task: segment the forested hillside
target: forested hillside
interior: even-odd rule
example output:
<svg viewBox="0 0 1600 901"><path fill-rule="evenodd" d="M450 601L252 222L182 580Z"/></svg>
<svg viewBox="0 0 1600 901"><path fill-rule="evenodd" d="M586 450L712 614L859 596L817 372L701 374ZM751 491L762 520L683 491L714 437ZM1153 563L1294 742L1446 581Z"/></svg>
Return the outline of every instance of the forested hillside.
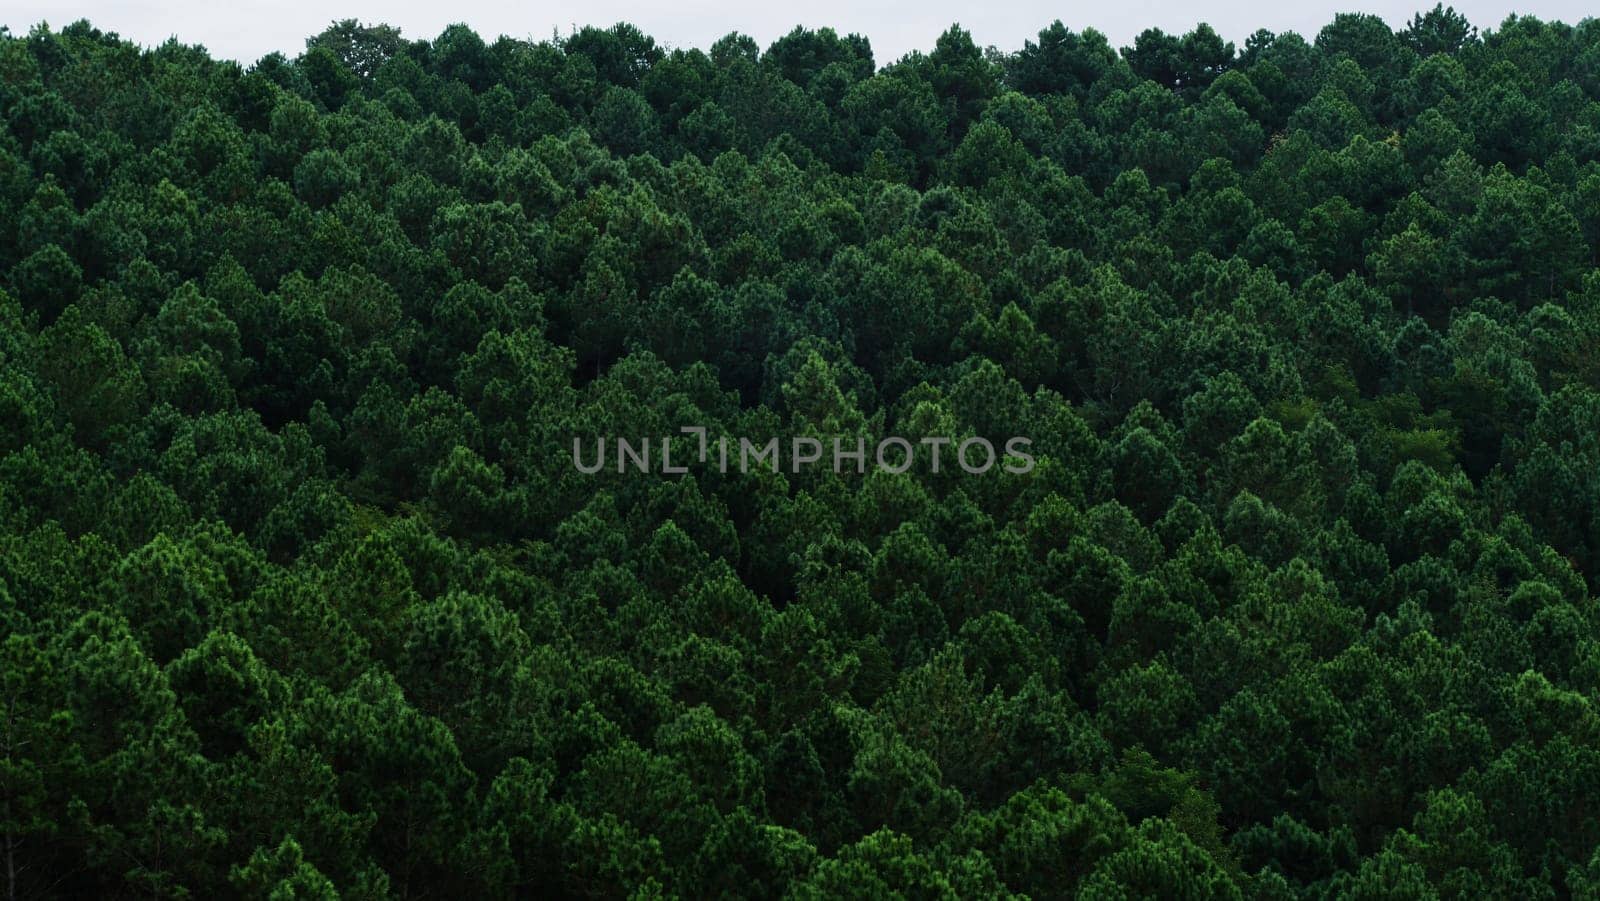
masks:
<svg viewBox="0 0 1600 901"><path fill-rule="evenodd" d="M244 68L177 42L145 50L84 24L0 36L0 837L7 897L537 898L765 897L1596 898L1600 876L1600 21L1478 23L1437 8L1396 32L1375 16L1341 15L1315 36L1145 33L1128 49L1056 22L1019 50L983 50L953 27L926 53L876 60L866 38L798 29L765 48L734 34L705 49L665 48L626 24L531 42L451 27L430 41L351 21ZM579 472L573 441L671 435L694 424L717 436L1030 438L1032 470L754 468Z"/></svg>

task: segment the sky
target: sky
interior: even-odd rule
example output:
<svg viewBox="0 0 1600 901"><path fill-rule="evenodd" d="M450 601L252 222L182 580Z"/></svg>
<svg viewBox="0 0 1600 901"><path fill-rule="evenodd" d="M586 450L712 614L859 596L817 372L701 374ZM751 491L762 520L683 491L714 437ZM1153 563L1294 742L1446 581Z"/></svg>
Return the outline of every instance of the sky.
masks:
<svg viewBox="0 0 1600 901"><path fill-rule="evenodd" d="M1203 20L1238 45L1256 29L1299 32L1309 40L1338 12L1374 12L1399 29L1420 9L1422 0L1315 0L1308 2L1249 3L1238 0L1132 0L1071 4L1016 0L983 3L970 0L924 0L910 4L851 0L816 0L794 5L746 0L675 0L671 4L636 0L558 0L521 4L490 0L455 0L440 2L357 0L335 4L310 0L183 0L161 3L138 0L8 0L0 6L0 24L19 34L43 20L57 29L79 19L148 47L174 36L186 44L201 44L215 56L248 64L275 50L297 56L308 37L321 31L335 18L389 23L413 39L436 37L449 23L465 22L490 41L501 34L539 40L583 26L629 21L667 47L707 47L731 30L750 35L764 47L797 25L863 34L870 39L877 64L884 65L915 49L930 50L939 34L955 22L968 30L979 45L1014 51L1057 18L1074 30L1096 27L1118 47L1129 45L1148 26L1182 34ZM1587 0L1458 0L1452 4L1480 29L1494 28L1512 12L1575 24L1584 17Z"/></svg>

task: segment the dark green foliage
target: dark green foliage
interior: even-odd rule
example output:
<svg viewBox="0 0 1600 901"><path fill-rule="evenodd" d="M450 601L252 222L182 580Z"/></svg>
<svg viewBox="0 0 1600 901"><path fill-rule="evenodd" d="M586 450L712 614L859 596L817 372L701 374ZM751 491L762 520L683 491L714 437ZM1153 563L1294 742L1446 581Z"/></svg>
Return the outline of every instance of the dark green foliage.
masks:
<svg viewBox="0 0 1600 901"><path fill-rule="evenodd" d="M1097 32L1052 24L1015 54L982 49L954 26L930 48L880 68L865 37L797 28L765 50L736 33L705 50L668 50L626 23L537 43L450 27L431 42L349 19L246 70L175 42L145 52L85 23L0 36L0 838L8 897L790 897L1569 898L1600 893L1600 257L1600 28L1515 17L1484 33L1438 6L1396 33L1374 15L1340 15L1316 36L1145 31L1119 53ZM571 441L676 435L684 424L751 440L1029 437L1032 471L972 476L921 444L908 472L691 468L687 474L576 471ZM694 458L694 436L676 437L674 463Z"/></svg>

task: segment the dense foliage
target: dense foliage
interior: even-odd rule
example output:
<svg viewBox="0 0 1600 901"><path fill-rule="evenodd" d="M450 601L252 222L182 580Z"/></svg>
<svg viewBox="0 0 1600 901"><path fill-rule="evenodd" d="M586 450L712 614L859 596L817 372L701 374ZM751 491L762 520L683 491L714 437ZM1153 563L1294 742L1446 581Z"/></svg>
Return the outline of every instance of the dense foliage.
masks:
<svg viewBox="0 0 1600 901"><path fill-rule="evenodd" d="M880 68L864 38L798 29L764 50L735 34L703 50L667 50L625 24L535 44L452 27L430 42L348 21L247 69L175 42L145 51L85 24L0 37L0 821L10 896L647 897L1594 897L1600 890L1600 160L1600 27L1514 18L1483 34L1438 8L1397 33L1373 16L1341 15L1316 36L1145 33L1128 49L1054 23L1016 53L985 52L954 27L931 50ZM738 436L1029 436L1038 465L1026 475L693 469L684 475L576 471L573 437L669 435L687 423Z"/></svg>

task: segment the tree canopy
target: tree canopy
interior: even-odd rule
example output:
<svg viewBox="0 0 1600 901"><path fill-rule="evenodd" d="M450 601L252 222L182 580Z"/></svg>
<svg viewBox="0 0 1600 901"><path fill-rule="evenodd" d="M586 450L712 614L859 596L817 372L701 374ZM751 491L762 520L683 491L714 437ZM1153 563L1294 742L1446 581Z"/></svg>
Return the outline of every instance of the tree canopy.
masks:
<svg viewBox="0 0 1600 901"><path fill-rule="evenodd" d="M1600 24L1515 17L1483 30L1438 6L1396 32L1374 15L1339 15L1316 35L1142 32L1128 48L1055 21L1015 53L983 48L954 26L926 52L880 61L864 36L798 28L766 47L733 33L706 49L667 48L626 23L531 42L451 26L430 41L350 20L246 68L175 40L145 50L84 22L0 36L0 844L10 897L771 897L1571 898L1600 893ZM917 466L582 471L573 465L573 438L675 436L686 424L753 440L907 438ZM975 475L949 464L955 443L1028 437L1034 466Z"/></svg>

